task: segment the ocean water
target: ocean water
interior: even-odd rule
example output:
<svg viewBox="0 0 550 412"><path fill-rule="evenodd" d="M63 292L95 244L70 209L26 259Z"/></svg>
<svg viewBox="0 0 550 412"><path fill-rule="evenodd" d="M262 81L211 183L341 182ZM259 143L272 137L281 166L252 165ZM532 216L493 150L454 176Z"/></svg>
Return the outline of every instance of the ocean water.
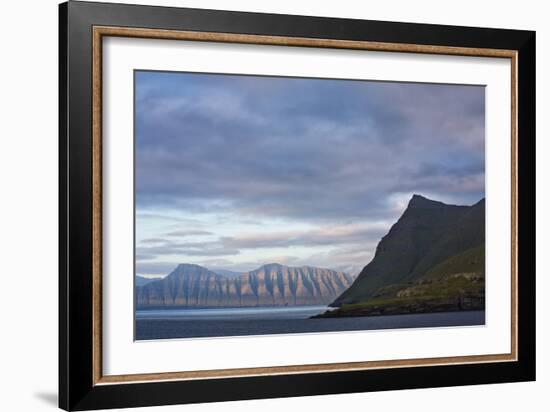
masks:
<svg viewBox="0 0 550 412"><path fill-rule="evenodd" d="M135 340L237 336L277 334L306 333L411 328L485 325L485 311L474 311L386 316L308 319L329 309L324 306L299 306L294 307L230 308L194 309L149 309L136 311Z"/></svg>

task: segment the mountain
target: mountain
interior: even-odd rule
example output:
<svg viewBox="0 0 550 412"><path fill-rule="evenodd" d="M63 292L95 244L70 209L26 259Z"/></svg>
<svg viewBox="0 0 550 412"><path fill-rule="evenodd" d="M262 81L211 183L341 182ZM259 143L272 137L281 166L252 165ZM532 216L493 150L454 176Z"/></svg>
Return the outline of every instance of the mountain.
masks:
<svg viewBox="0 0 550 412"><path fill-rule="evenodd" d="M154 278L147 278L142 276L136 275L135 280L135 285L138 286L142 286L155 280Z"/></svg>
<svg viewBox="0 0 550 412"><path fill-rule="evenodd" d="M329 304L352 284L352 278L346 273L306 266L300 267L291 267L278 264L268 264L234 278L227 278L199 265L189 264L180 264L166 277L136 288L137 303L138 307L157 306L206 307L274 306Z"/></svg>
<svg viewBox="0 0 550 412"><path fill-rule="evenodd" d="M225 269L221 269L217 268L215 269L210 269L210 270L219 275L223 276L227 278L235 278L240 276L244 273Z"/></svg>
<svg viewBox="0 0 550 412"><path fill-rule="evenodd" d="M414 194L404 213L381 240L378 245L373 259L360 273L350 288L341 295L330 305L336 307L391 297L396 298L406 295L404 291L397 297L399 291L423 282L447 282L439 285L442 289L449 286L448 282L455 283L458 277L448 277L454 275L477 274L468 278L474 284L476 299L482 299L479 284L484 288L485 236L485 199L471 206L463 206L449 205ZM468 263L475 254L477 265L472 271ZM483 277L483 282L476 280L476 276ZM467 251L471 255L460 256Z"/></svg>

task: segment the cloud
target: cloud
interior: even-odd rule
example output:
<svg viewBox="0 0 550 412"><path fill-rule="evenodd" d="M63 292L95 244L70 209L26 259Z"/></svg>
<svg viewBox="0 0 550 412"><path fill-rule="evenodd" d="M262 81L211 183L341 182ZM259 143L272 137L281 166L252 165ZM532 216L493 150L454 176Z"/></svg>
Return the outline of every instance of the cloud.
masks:
<svg viewBox="0 0 550 412"><path fill-rule="evenodd" d="M155 244L164 243L166 239L162 238L148 238L140 240L140 243L145 244Z"/></svg>
<svg viewBox="0 0 550 412"><path fill-rule="evenodd" d="M175 216L170 214L162 213L154 213L143 211L141 207L136 208L136 218L141 221L160 220L162 221L173 222L191 224L195 224L200 223L196 220L192 219L186 219L179 216Z"/></svg>
<svg viewBox="0 0 550 412"><path fill-rule="evenodd" d="M139 275L167 275L177 267L177 263L168 262L146 261L136 261L136 273Z"/></svg>
<svg viewBox="0 0 550 412"><path fill-rule="evenodd" d="M244 262L243 253L252 254L257 250L288 248L291 257L293 247L311 247L309 258L328 263L332 258L338 265L367 258L367 252L351 257L350 250L375 241L399 215L403 205L413 192L458 204L474 204L485 194L485 89L481 86L446 85L201 74L137 71L136 76L136 188L137 230L147 234L138 246L142 255L194 257L239 256L240 264ZM241 222L241 228L222 233L217 229L228 221ZM275 220L289 227L275 230L260 228L261 224L272 229ZM199 236L209 237L201 242L181 242ZM309 230L294 229L296 222L308 224ZM198 213L209 218L206 222L193 219ZM332 245L337 252L328 252L319 248ZM160 230L153 227L160 220L167 222ZM167 244L155 241L173 237ZM248 228L243 221L258 222ZM372 228L382 221L387 227ZM350 232L337 232L347 225Z"/></svg>
<svg viewBox="0 0 550 412"><path fill-rule="evenodd" d="M181 257L190 256L220 256L235 255L240 253L238 249L225 247L224 245L219 242L189 242L185 243L167 241L162 244L153 246L140 246L136 248L136 254L142 256L147 256L149 261L152 257L157 257L165 255L172 255Z"/></svg>
<svg viewBox="0 0 550 412"><path fill-rule="evenodd" d="M373 213L384 215L384 198L393 192L419 192L426 187L436 194L445 193L458 171L466 182L463 172L484 173L484 87L253 77L186 74L173 75L167 80L162 73L139 73L136 86L156 84L155 94L145 94L137 101L136 200L140 207L171 206L197 212L232 208L252 217L277 216L313 220L333 219L337 214L364 219ZM482 197L484 185L457 187L467 203ZM425 172L428 164L439 177L427 182L414 177Z"/></svg>
<svg viewBox="0 0 550 412"><path fill-rule="evenodd" d="M148 262L160 259L172 259L174 264L187 262L191 258L200 258L199 262L204 265L211 264L218 267L240 270L244 267L251 270L266 263L266 260L252 260L241 262L235 266L234 262L218 258L237 255L246 256L254 256L254 251L259 249L266 250L273 249L289 251L286 255L271 254L268 261L286 264L309 265L319 264L323 267L330 267L342 270L354 270L365 265L365 258L369 256L369 248L377 243L390 226L390 222L381 221L365 224L332 225L328 227L305 230L280 231L265 233L243 233L233 236L221 236L213 240L192 242L175 240L168 238L160 243L151 245L147 242L140 242L136 250L136 257L139 262ZM292 251L296 248L310 248L310 254L305 257L292 256ZM328 252L322 251L328 246L337 248Z"/></svg>
<svg viewBox="0 0 550 412"><path fill-rule="evenodd" d="M268 248L284 248L296 246L311 246L334 245L340 245L360 242L364 242L370 239L379 239L387 230L389 226L389 222L380 222L367 225L359 225L335 226L305 231L288 231L265 233L256 233L242 234L232 237L224 237L221 239L224 246L232 248L245 249Z"/></svg>
<svg viewBox="0 0 550 412"><path fill-rule="evenodd" d="M182 230L178 230L167 233L166 236L177 237L201 236L205 236L212 235L213 233L209 231L203 230L193 230L189 229L189 230L184 229Z"/></svg>

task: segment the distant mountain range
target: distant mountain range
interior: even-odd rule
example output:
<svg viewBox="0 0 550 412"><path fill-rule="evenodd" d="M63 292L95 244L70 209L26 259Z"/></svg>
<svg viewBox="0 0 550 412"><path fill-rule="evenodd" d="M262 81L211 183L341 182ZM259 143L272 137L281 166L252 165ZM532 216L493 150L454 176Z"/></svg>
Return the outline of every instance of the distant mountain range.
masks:
<svg viewBox="0 0 550 412"><path fill-rule="evenodd" d="M305 305L330 305L337 308L315 317L363 316L465 310L482 310L485 306L485 199L471 206L455 206L414 195L403 214L378 244L374 258L364 268L355 280L346 273L306 266L292 267L273 263L245 273L222 270L211 270L195 264L180 264L165 278L155 280L136 277L136 299L138 307L235 307Z"/></svg>
<svg viewBox="0 0 550 412"><path fill-rule="evenodd" d="M138 286L143 286L157 279L153 278L147 278L142 276L136 275L135 280L135 285Z"/></svg>
<svg viewBox="0 0 550 412"><path fill-rule="evenodd" d="M137 307L167 306L194 307L240 307L263 306L320 305L324 305L333 301L352 284L352 277L345 273L331 270L305 266L301 267L291 267L275 263L262 266L255 270L237 275L233 273L220 274L201 266L192 264L179 264L167 277L135 287Z"/></svg>
<svg viewBox="0 0 550 412"><path fill-rule="evenodd" d="M225 269L221 269L215 268L216 269L210 268L208 269L212 270L215 273L228 278L235 278L240 276L244 273Z"/></svg>
<svg viewBox="0 0 550 412"><path fill-rule="evenodd" d="M483 309L485 302L485 199L471 206L461 206L449 205L414 194L404 213L378 244L374 258L359 274L352 285L330 305L341 309L325 313L321 317L376 315Z"/></svg>

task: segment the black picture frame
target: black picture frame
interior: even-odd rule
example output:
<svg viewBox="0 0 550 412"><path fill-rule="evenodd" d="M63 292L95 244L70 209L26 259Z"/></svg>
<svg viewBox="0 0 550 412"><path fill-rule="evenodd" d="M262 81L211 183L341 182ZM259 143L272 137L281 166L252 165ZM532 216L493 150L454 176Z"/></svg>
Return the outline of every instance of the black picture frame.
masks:
<svg viewBox="0 0 550 412"><path fill-rule="evenodd" d="M59 407L66 410L83 410L314 395L526 381L535 381L535 32L527 31L297 16L70 1L59 6L59 327ZM93 197L92 168L92 39L94 26L108 26L329 39L440 46L515 50L517 54L517 125L518 129L517 206L518 279L517 284L517 361L495 362L312 373L303 373L209 379L163 381L98 385L94 383L93 318L93 285L92 266L93 256L92 201Z"/></svg>

